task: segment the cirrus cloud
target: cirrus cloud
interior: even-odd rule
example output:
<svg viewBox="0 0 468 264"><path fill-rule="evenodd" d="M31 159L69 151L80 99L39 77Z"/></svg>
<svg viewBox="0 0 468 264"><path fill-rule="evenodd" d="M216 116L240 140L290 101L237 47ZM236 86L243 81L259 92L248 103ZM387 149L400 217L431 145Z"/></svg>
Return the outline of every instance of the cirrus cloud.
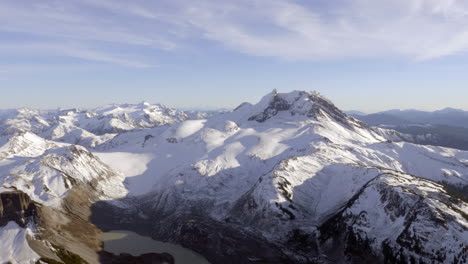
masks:
<svg viewBox="0 0 468 264"><path fill-rule="evenodd" d="M202 0L198 1L176 0L144 1L101 0L63 1L49 0L34 2L27 2L3 0L0 6L0 37L0 54L23 54L27 50L32 58L35 52L52 56L70 57L130 67L145 67L153 65L158 59L151 51L174 52L188 48L208 52L203 45L193 46L192 39L214 42L230 50L254 56L274 57L289 60L316 60L364 57L391 57L396 56L416 60L425 60L464 53L468 47L468 2L456 0L332 0L328 1L258 0Z"/></svg>

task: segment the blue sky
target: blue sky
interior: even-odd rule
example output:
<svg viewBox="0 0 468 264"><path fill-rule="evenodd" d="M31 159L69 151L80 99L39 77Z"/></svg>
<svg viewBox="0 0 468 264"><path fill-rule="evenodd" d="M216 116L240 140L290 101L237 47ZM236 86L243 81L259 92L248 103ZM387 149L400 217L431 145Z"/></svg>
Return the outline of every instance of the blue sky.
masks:
<svg viewBox="0 0 468 264"><path fill-rule="evenodd" d="M49 0L35 1L0 0L0 108L34 107L39 108L91 107L114 102L135 103L144 100L177 107L198 108L234 107L244 101L255 102L273 89L285 92L292 90L317 90L343 109L354 109L370 112L395 108L433 110L451 106L468 110L468 55L468 2L453 0L295 0L160 0L156 1L84 0Z"/></svg>

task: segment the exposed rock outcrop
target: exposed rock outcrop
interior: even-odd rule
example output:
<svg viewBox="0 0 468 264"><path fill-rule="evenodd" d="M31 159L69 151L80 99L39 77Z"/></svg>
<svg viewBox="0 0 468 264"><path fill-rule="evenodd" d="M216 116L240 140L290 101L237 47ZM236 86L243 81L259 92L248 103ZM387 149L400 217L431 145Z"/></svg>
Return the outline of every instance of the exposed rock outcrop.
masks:
<svg viewBox="0 0 468 264"><path fill-rule="evenodd" d="M466 204L445 192L440 185L426 180L413 177L408 175L384 174L364 186L348 203L342 211L323 224L320 229L323 247L335 263L344 260L350 263L465 263L468 259L468 249L464 241L463 234L468 231L463 218L467 216L462 212Z"/></svg>
<svg viewBox="0 0 468 264"><path fill-rule="evenodd" d="M22 227L25 227L30 220L35 221L37 220L37 212L36 205L33 203L28 195L20 191L12 191L10 192L4 192L0 193L0 226L4 226L6 224L10 221L14 221L15 222Z"/></svg>

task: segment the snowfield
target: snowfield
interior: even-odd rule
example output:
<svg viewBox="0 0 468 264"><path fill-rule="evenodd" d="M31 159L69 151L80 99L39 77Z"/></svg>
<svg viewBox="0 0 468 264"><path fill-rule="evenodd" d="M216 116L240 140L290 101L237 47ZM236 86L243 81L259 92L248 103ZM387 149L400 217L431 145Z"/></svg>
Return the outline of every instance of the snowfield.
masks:
<svg viewBox="0 0 468 264"><path fill-rule="evenodd" d="M138 195L143 194L149 191L154 183L154 178L149 175L150 177L144 175L148 170L148 165L155 157L151 154L140 154L124 152L113 152L109 153L99 152L92 153L97 156L102 161L110 167L115 169L122 174L125 178L126 187L129 193L133 195ZM127 192L122 193L126 194Z"/></svg>

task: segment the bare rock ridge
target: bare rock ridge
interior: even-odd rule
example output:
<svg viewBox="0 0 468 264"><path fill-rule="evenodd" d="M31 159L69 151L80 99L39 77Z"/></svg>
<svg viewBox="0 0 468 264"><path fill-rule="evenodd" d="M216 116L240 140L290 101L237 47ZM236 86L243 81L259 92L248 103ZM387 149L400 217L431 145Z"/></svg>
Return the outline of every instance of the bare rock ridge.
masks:
<svg viewBox="0 0 468 264"><path fill-rule="evenodd" d="M346 114L333 104L332 102L315 91L295 91L288 93L279 93L275 90L263 97L261 101L255 105L244 103L238 106L234 111L244 108L250 108L249 111L260 111L260 112L250 116L247 120L262 123L280 114L284 117L294 118L295 116L300 117L296 120L309 119L320 121L327 120L331 120L357 133L360 133L359 129L364 129L369 131L373 134L379 134L366 124Z"/></svg>
<svg viewBox="0 0 468 264"><path fill-rule="evenodd" d="M290 116L301 115L310 118L315 118L319 115L325 113L331 117L342 122L346 122L349 117L335 106L332 102L322 96L317 92L296 91L282 95L275 90L264 97L258 105L264 107L262 112L252 116L248 120L254 120L258 122L263 122L275 116L280 112L289 112ZM239 106L238 108L243 107L245 103Z"/></svg>
<svg viewBox="0 0 468 264"><path fill-rule="evenodd" d="M28 224L30 220L35 221L37 220L37 210L36 206L33 202L28 195L20 191L12 191L10 192L4 192L0 193L0 226L4 226L6 224L10 221L16 222L19 226L24 227Z"/></svg>
<svg viewBox="0 0 468 264"><path fill-rule="evenodd" d="M248 119L249 121L254 120L258 122L263 122L270 118L274 116L280 111L285 111L290 109L291 105L292 104L285 99L279 96L276 91L273 91L272 97L268 105L264 110L262 113L252 116ZM298 100L300 98L298 98L294 100Z"/></svg>

